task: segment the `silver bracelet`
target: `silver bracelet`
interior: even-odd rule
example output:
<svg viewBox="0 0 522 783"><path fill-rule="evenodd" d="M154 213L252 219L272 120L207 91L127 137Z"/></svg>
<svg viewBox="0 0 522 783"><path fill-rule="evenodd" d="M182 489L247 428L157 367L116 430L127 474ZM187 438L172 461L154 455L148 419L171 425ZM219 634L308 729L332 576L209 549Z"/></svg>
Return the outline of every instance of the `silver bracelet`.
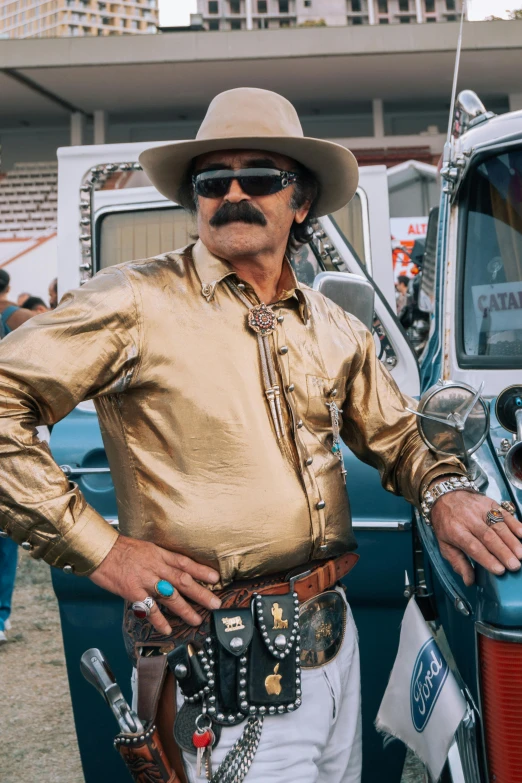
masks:
<svg viewBox="0 0 522 783"><path fill-rule="evenodd" d="M439 498L446 494L456 491L467 491L481 494L480 491L476 485L466 477L461 475L455 475L451 476L447 476L440 482L430 488L426 487L421 491L421 511L427 525L431 525L431 513L434 505Z"/></svg>

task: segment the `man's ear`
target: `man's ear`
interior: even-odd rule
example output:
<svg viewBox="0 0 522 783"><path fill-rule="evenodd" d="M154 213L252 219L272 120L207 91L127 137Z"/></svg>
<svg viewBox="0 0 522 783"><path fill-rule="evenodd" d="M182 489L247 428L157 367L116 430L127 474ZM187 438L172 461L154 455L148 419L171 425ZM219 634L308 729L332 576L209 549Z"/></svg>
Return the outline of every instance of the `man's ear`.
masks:
<svg viewBox="0 0 522 783"><path fill-rule="evenodd" d="M309 212L311 205L311 201L307 200L299 209L295 210L294 216L294 220L299 224L303 223L307 216Z"/></svg>

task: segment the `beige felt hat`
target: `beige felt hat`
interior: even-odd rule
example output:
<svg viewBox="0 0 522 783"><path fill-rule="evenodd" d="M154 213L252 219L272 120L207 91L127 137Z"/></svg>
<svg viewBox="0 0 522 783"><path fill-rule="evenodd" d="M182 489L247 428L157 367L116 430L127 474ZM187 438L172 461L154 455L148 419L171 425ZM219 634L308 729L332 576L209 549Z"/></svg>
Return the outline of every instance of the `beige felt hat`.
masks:
<svg viewBox="0 0 522 783"><path fill-rule="evenodd" d="M294 159L314 173L320 184L320 192L315 211L317 217L336 211L349 202L355 193L358 183L358 164L353 154L343 146L328 141L305 137L296 111L292 104L278 93L256 88L236 88L219 94L212 100L195 140L170 143L149 148L140 155L140 163L153 184L162 195L186 207L192 206L183 202L179 190L191 161L196 157L205 153L219 150L248 149L278 153Z"/></svg>

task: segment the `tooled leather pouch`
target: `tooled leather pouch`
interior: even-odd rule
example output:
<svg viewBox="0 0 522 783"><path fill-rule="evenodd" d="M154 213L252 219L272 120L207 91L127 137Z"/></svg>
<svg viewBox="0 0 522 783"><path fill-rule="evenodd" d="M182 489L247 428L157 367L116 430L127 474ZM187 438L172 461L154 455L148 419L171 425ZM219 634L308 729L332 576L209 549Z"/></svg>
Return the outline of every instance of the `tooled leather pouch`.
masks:
<svg viewBox="0 0 522 783"><path fill-rule="evenodd" d="M133 779L137 783L180 783L179 779L166 756L156 727L152 726L147 732L134 734L121 733L115 738L114 743Z"/></svg>
<svg viewBox="0 0 522 783"><path fill-rule="evenodd" d="M282 713L297 709L301 703L301 683L299 633L299 602L293 594L263 596L257 595L254 600L255 625L248 663L246 698L250 706L257 708L255 714L269 714Z"/></svg>

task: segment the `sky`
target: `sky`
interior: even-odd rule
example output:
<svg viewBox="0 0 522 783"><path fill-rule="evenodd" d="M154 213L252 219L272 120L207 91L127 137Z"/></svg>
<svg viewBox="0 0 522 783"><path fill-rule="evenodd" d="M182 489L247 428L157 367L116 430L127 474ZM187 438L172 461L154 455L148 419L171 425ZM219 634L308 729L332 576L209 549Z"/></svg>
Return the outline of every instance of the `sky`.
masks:
<svg viewBox="0 0 522 783"><path fill-rule="evenodd" d="M159 0L160 16L160 23L164 26L175 26L188 25L190 14L197 12L197 0ZM469 16L470 20L479 20L491 15L507 17L507 11L519 8L522 8L522 0L468 0Z"/></svg>

